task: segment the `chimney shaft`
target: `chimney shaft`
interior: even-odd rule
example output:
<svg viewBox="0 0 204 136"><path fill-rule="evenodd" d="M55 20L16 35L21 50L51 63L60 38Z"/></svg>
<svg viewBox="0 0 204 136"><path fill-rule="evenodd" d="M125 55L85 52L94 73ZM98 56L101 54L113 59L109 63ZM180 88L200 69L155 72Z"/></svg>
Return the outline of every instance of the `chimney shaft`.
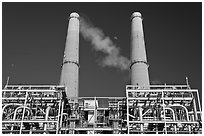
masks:
<svg viewBox="0 0 204 136"><path fill-rule="evenodd" d="M66 92L67 97L77 98L78 96L78 87L79 77L78 79L79 71L79 15L76 13L71 13L70 15L68 28L67 33L65 48L63 62L60 80L60 85L65 85L63 86L67 87Z"/></svg>
<svg viewBox="0 0 204 136"><path fill-rule="evenodd" d="M149 80L148 67L146 55L144 37L143 31L142 18L141 13L137 12L135 12L132 14L131 21L131 67L130 65L131 71L131 84L133 85L137 85L143 88L148 89L149 89Z"/></svg>

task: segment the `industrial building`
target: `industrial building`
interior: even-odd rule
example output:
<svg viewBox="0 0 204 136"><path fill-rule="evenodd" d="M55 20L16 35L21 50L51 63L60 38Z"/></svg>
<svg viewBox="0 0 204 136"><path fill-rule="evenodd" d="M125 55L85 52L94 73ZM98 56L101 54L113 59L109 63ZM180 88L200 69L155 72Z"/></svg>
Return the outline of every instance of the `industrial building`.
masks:
<svg viewBox="0 0 204 136"><path fill-rule="evenodd" d="M47 85L6 85L2 91L2 133L5 134L196 134L202 134L202 116L201 105L198 90L196 89L191 89L186 78L187 83L184 85L150 85L149 80L148 66L146 54L142 20L142 15L138 12L134 12L131 17L131 62L130 66L131 74L131 85L126 85L123 90L127 92L125 97L79 97L78 81L79 79L79 38L80 16L75 12L70 14L62 68L60 82L59 86Z"/></svg>

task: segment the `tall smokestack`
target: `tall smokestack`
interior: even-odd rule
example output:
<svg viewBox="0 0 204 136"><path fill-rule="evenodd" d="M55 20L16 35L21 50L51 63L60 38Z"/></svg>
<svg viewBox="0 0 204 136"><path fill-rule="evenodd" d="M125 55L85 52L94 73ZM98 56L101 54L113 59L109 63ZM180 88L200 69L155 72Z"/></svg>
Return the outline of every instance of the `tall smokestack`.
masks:
<svg viewBox="0 0 204 136"><path fill-rule="evenodd" d="M134 12L131 17L131 52L131 67L130 65L131 71L131 84L134 85L138 85L143 88L148 89L149 89L149 80L148 67L146 55L144 38L142 21L142 17L141 13L137 12Z"/></svg>
<svg viewBox="0 0 204 136"><path fill-rule="evenodd" d="M79 14L75 13L71 13L70 15L68 28L67 33L65 48L63 62L60 80L60 85L65 85L63 86L67 87L66 93L67 97L78 97L78 85L79 79L78 81L79 69Z"/></svg>

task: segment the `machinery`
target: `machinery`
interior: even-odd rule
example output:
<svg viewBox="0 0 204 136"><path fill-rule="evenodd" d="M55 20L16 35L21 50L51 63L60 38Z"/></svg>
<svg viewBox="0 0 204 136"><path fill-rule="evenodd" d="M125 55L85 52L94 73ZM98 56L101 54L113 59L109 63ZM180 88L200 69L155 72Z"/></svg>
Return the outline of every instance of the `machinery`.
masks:
<svg viewBox="0 0 204 136"><path fill-rule="evenodd" d="M82 134L86 133L91 134L96 133L109 134L113 133L130 134L148 134L152 133L173 134L184 134L201 133L201 108L199 102L198 90L190 89L188 85L150 85L150 90L138 88L140 86L126 85L126 97L79 97L77 102L73 99L66 99L66 88L63 86L51 86L47 85L41 86L22 86L6 85L2 93L2 107L3 105L2 114L2 132L6 134L42 134L46 133L53 134ZM143 90L143 94L139 93Z"/></svg>
<svg viewBox="0 0 204 136"><path fill-rule="evenodd" d="M142 89L138 86L127 85L126 87L127 109L127 118L128 134L136 133L143 134L155 133L160 134L184 134L201 133L202 126L201 117L201 109L199 95L198 90L190 89L189 85L150 85L150 89ZM141 94L140 92L144 92Z"/></svg>
<svg viewBox="0 0 204 136"><path fill-rule="evenodd" d="M149 80L148 65L146 56L142 20L142 15L138 12L133 12L131 19L132 28L131 33L131 62L130 66L131 72L131 85L126 86L126 97L78 97L78 90L79 50L79 28L80 18L77 13L70 14L68 29L60 81L60 85L55 86L51 85L6 85L2 91L2 133L5 134L196 134L202 134L202 114L198 90L190 88L189 84L183 85L150 85Z"/></svg>

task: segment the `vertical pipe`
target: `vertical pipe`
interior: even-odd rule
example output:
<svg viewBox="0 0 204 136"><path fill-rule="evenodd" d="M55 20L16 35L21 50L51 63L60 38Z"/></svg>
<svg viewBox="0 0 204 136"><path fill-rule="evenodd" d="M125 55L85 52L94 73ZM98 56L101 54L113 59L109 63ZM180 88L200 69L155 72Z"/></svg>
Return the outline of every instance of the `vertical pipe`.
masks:
<svg viewBox="0 0 204 136"><path fill-rule="evenodd" d="M68 28L67 33L65 48L63 61L61 75L60 81L60 85L63 85L68 88L67 89L66 93L67 97L76 98L78 97L78 83L79 65L79 15L76 13L71 13L70 15Z"/></svg>
<svg viewBox="0 0 204 136"><path fill-rule="evenodd" d="M149 89L149 80L148 67L146 55L144 38L142 21L142 17L141 13L137 12L134 12L131 17L131 67L130 65L131 73L131 84L133 85L137 85L145 89Z"/></svg>
<svg viewBox="0 0 204 136"><path fill-rule="evenodd" d="M193 100L193 106L194 110L195 120L193 121L197 121L198 120L197 109L196 105L195 96L192 97L194 97Z"/></svg>
<svg viewBox="0 0 204 136"><path fill-rule="evenodd" d="M202 117L201 107L199 94L198 90L196 90L196 91L198 102L199 109L200 117Z"/></svg>
<svg viewBox="0 0 204 136"><path fill-rule="evenodd" d="M56 129L57 127L56 131L56 134L60 133L59 132L60 121L60 117L61 105L62 102L60 98L58 108L57 122L57 124L56 122L57 125ZM60 126L60 128L61 128L61 127Z"/></svg>
<svg viewBox="0 0 204 136"><path fill-rule="evenodd" d="M142 116L142 109L140 105L139 108L139 112L140 122L144 121L143 120L143 116L142 118L143 114ZM140 129L141 133L139 134L143 134L143 128L144 124L142 123L140 123Z"/></svg>
<svg viewBox="0 0 204 136"><path fill-rule="evenodd" d="M97 108L96 101L96 97L94 97L94 121L93 130L93 134L95 134L95 130L97 118Z"/></svg>
<svg viewBox="0 0 204 136"><path fill-rule="evenodd" d="M62 130L60 129L64 126L62 126L63 116L64 105L64 101L62 101L62 105L60 119L60 124L59 129L60 127L59 134L61 134Z"/></svg>
<svg viewBox="0 0 204 136"><path fill-rule="evenodd" d="M126 96L127 96L126 100L126 104L127 116L127 134L129 134L130 125L129 127L130 123L129 125L129 98L128 91L126 91Z"/></svg>
<svg viewBox="0 0 204 136"><path fill-rule="evenodd" d="M23 124L24 118L25 114L24 116L25 112L25 109L27 101L28 96L28 92L26 92L26 95L24 103L23 107L24 105L23 109L23 113L21 122L20 127L20 134L22 134Z"/></svg>
<svg viewBox="0 0 204 136"><path fill-rule="evenodd" d="M164 114L163 112L164 116L163 114L164 118L164 122L165 126L164 124L165 134L167 134L167 130L166 125L167 127L166 122L166 120L165 107L166 106L164 102L164 91L162 91L162 100L163 110Z"/></svg>
<svg viewBox="0 0 204 136"><path fill-rule="evenodd" d="M48 121L49 113L49 112L51 108L49 105L46 110L45 121ZM44 134L48 133L45 131L47 131L47 127L49 122L45 122L44 127Z"/></svg>

